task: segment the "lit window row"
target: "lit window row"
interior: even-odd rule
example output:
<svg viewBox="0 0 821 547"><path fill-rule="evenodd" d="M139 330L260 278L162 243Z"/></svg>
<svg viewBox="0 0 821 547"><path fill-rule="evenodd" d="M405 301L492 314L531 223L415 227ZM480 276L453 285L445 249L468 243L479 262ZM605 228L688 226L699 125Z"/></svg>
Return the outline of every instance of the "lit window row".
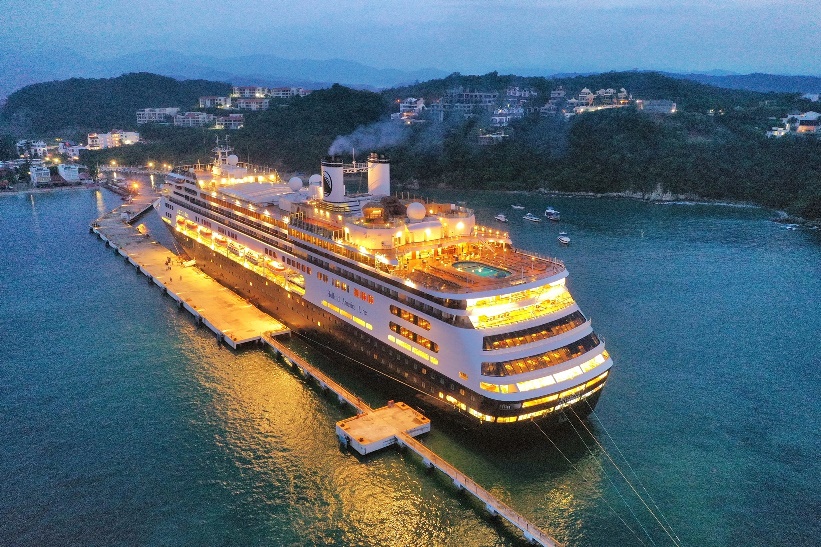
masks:
<svg viewBox="0 0 821 547"><path fill-rule="evenodd" d="M565 279L563 278L550 284L522 291L500 295L474 301L468 300L468 307L484 307L517 302L521 300L537 297L549 291L556 291L555 287L563 287L565 284Z"/></svg>
<svg viewBox="0 0 821 547"><path fill-rule="evenodd" d="M602 381L607 377L607 372L581 386L575 393L580 392L599 383L599 385L576 397L572 397L573 394L567 395L573 398L566 399L564 394L568 393L570 389L562 394L555 394L543 400L538 400L542 403L557 400L561 400L561 402L555 406L515 416L496 417L491 415L485 414L458 402L452 397L447 397L446 400L468 412L471 415L483 421L501 423L511 423L519 421L524 421L539 417L549 413L557 411L572 405L600 391L606 384ZM533 405L522 404L524 407Z"/></svg>
<svg viewBox="0 0 821 547"><path fill-rule="evenodd" d="M480 315L478 318L470 317L475 323L476 328L482 329L519 322L530 320L534 318L554 313L573 305L575 302L571 294L567 290L562 287L560 292L553 298L547 299L537 304L522 307L503 312L495 315Z"/></svg>
<svg viewBox="0 0 821 547"><path fill-rule="evenodd" d="M353 321L368 330L373 330L373 326L365 321L358 317L353 315L347 311L333 304L323 300L322 305L327 308L348 319Z"/></svg>
<svg viewBox="0 0 821 547"><path fill-rule="evenodd" d="M557 365L577 357L593 349L601 343L595 332L590 334L570 344L540 354L501 362L483 362L481 366L481 374L487 376L509 376L533 371Z"/></svg>
<svg viewBox="0 0 821 547"><path fill-rule="evenodd" d="M576 311L560 319L541 325L511 332L496 335L486 336L483 340L483 350L488 351L514 347L539 341L571 330L584 323L586 319L580 311Z"/></svg>
<svg viewBox="0 0 821 547"><path fill-rule="evenodd" d="M548 375L538 378L513 384L496 384L484 382L480 382L480 388L487 391L499 393L510 393L530 391L572 379L580 375L590 371L605 363L609 358L609 353L605 350L604 352L585 362L560 373Z"/></svg>
<svg viewBox="0 0 821 547"><path fill-rule="evenodd" d="M389 329L410 340L438 354L439 349L438 344L412 331L393 322L389 322Z"/></svg>
<svg viewBox="0 0 821 547"><path fill-rule="evenodd" d="M341 281L336 279L334 279L332 285L336 288L346 292L349 292L349 288L347 284L347 283Z"/></svg>
<svg viewBox="0 0 821 547"><path fill-rule="evenodd" d="M390 312L394 315L418 326L426 330L430 330L431 326L430 322L426 319L418 316L395 305L390 305Z"/></svg>
<svg viewBox="0 0 821 547"><path fill-rule="evenodd" d="M434 365L438 365L439 362L438 359L417 348L412 346L408 343L401 339L397 338L392 335L388 335L388 340L403 348L417 356L429 362Z"/></svg>

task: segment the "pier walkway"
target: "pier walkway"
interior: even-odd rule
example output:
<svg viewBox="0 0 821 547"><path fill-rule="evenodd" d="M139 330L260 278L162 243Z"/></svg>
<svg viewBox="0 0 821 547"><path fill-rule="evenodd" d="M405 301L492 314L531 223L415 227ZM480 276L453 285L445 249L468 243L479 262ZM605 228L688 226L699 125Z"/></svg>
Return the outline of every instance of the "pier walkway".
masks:
<svg viewBox="0 0 821 547"><path fill-rule="evenodd" d="M438 456L434 452L412 437L403 433L399 433L397 442L400 447L410 449L422 458L423 465L429 469L435 468L451 478L456 488L470 493L483 503L487 511L493 516L501 517L520 530L527 541L548 547L560 547L560 543L529 521L524 517L449 463Z"/></svg>
<svg viewBox="0 0 821 547"><path fill-rule="evenodd" d="M258 309L196 268L184 266L178 256L130 224L153 207L151 194L136 196L131 202L118 207L94 221L91 230L144 275L177 302L180 308L185 309L193 315L197 323L204 325L216 334L219 340L235 349L242 344L260 341L264 333L285 333L289 331L283 324Z"/></svg>
<svg viewBox="0 0 821 547"><path fill-rule="evenodd" d="M410 449L421 458L424 466L429 469L436 468L450 478L457 489L469 492L477 498L491 515L503 518L520 530L527 541L547 547L559 547L558 542L455 467L437 455L413 437L430 431L430 420L401 402L389 402L388 406L375 410L277 340L271 335L265 335L262 340L307 378L314 378L323 391L328 390L336 394L340 403L345 402L356 409L358 416L337 422L336 431L341 441L363 455L372 453L392 445Z"/></svg>

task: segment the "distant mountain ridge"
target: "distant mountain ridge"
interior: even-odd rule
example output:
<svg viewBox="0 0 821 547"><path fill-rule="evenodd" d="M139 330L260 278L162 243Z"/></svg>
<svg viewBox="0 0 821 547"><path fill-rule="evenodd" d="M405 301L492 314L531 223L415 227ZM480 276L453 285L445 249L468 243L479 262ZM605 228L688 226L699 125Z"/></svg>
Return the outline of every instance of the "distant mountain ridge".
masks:
<svg viewBox="0 0 821 547"><path fill-rule="evenodd" d="M408 71L390 68L382 69L340 59L320 60L303 59L295 60L264 54L220 58L206 55L190 55L172 51L160 50L145 51L103 60L91 59L73 51L61 51L58 55L33 53L29 51L0 50L0 73L5 75L0 81L0 95L9 95L14 91L30 84L76 77L87 78L106 78L128 73L145 72L181 79L194 79L229 82L236 84L257 84L271 86L295 86L315 89L327 87L336 82L354 88L383 88L443 77L447 72L432 68Z"/></svg>
<svg viewBox="0 0 821 547"><path fill-rule="evenodd" d="M821 93L821 76L779 75L756 73L743 75L739 74L684 74L664 73L671 77L691 80L717 87L762 92L813 93Z"/></svg>

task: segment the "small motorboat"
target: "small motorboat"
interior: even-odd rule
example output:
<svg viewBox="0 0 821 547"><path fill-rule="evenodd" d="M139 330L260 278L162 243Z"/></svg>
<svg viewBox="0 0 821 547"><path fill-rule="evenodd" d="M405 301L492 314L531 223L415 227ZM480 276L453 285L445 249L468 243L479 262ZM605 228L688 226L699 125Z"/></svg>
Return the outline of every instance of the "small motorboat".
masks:
<svg viewBox="0 0 821 547"><path fill-rule="evenodd" d="M510 206L514 209L520 210L524 209L524 206L520 205L512 205Z"/></svg>
<svg viewBox="0 0 821 547"><path fill-rule="evenodd" d="M566 246L570 244L570 239L567 233L565 232L560 232L557 238L560 244L561 244Z"/></svg>
<svg viewBox="0 0 821 547"><path fill-rule="evenodd" d="M549 207L544 211L544 216L548 218L548 220L555 221L559 221L560 219L560 215L559 211L556 210L551 207Z"/></svg>
<svg viewBox="0 0 821 547"><path fill-rule="evenodd" d="M541 218L537 216L530 213L528 213L522 218L525 220L533 222L542 222Z"/></svg>
<svg viewBox="0 0 821 547"><path fill-rule="evenodd" d="M495 215L495 220L499 221L500 222L508 222L508 220L506 216L502 213Z"/></svg>

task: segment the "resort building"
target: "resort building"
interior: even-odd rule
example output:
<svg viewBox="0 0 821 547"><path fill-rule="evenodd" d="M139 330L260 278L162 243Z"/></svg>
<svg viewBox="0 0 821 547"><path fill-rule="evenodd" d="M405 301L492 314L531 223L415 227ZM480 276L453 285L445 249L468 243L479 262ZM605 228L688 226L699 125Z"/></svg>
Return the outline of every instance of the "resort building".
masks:
<svg viewBox="0 0 821 547"><path fill-rule="evenodd" d="M48 167L41 165L31 165L29 169L31 185L35 187L44 185L51 184L51 173Z"/></svg>
<svg viewBox="0 0 821 547"><path fill-rule="evenodd" d="M639 110L650 113L669 114L674 114L677 110L676 103L670 100L640 100L636 100L636 108Z"/></svg>
<svg viewBox="0 0 821 547"><path fill-rule="evenodd" d="M230 108L232 105L232 97L210 96L199 97L199 108Z"/></svg>
<svg viewBox="0 0 821 547"><path fill-rule="evenodd" d="M44 158L47 154L47 146L45 142L41 140L36 141L28 140L21 140L16 143L17 154L22 157L33 158Z"/></svg>
<svg viewBox="0 0 821 547"><path fill-rule="evenodd" d="M119 130L113 130L109 133L96 133L88 134L88 149L95 150L134 144L140 141L140 137L139 133Z"/></svg>
<svg viewBox="0 0 821 547"><path fill-rule="evenodd" d="M178 113L180 109L176 107L169 107L167 108L147 108L137 111L136 114L137 124L153 123L162 124L169 124L173 121L173 117Z"/></svg>
<svg viewBox="0 0 821 547"><path fill-rule="evenodd" d="M71 183L80 181L79 166L74 164L59 164L58 167L58 174L67 182Z"/></svg>
<svg viewBox="0 0 821 547"><path fill-rule="evenodd" d="M235 102L235 108L242 110L253 110L251 111L265 110L269 109L270 99L266 98L238 98Z"/></svg>
<svg viewBox="0 0 821 547"><path fill-rule="evenodd" d="M215 125L216 129L239 129L243 127L244 123L244 114L230 114L227 116L221 116L216 118Z"/></svg>
<svg viewBox="0 0 821 547"><path fill-rule="evenodd" d="M187 112L183 114L179 114L174 117L174 126L181 127L206 127L211 125L214 123L215 115L203 112Z"/></svg>

